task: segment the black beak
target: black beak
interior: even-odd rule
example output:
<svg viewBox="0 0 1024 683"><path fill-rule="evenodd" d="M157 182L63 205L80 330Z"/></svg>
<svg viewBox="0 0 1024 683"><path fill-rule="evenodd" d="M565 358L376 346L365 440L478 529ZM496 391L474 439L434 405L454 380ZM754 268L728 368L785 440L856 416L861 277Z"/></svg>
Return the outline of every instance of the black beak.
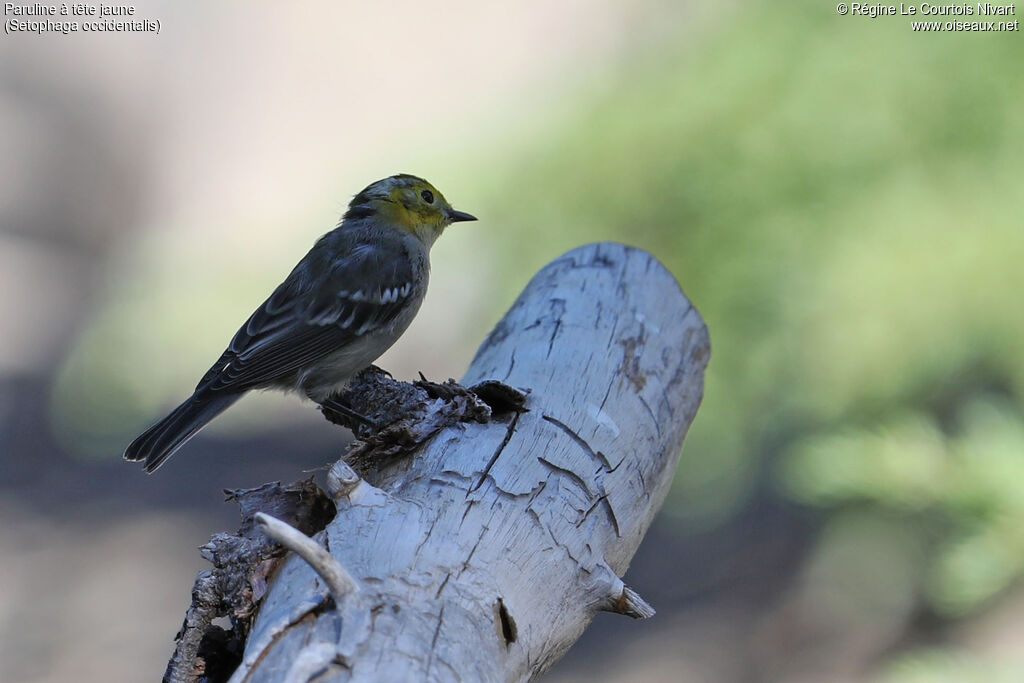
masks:
<svg viewBox="0 0 1024 683"><path fill-rule="evenodd" d="M479 220L474 216L464 212L453 209L449 211L448 215L450 222L474 221Z"/></svg>

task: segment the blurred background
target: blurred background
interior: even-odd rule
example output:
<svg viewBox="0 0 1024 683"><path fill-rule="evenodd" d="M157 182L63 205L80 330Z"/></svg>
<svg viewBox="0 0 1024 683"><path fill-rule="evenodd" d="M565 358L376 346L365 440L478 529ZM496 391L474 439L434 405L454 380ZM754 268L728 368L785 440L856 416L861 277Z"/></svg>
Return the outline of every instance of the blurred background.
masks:
<svg viewBox="0 0 1024 683"><path fill-rule="evenodd" d="M570 0L559 3L306 3L137 1L137 17L161 20L160 34L3 35L0 57L0 681L153 681L161 675L202 562L196 549L215 531L236 529L237 514L220 489L297 478L340 454L347 437L307 404L273 395L250 396L214 423L153 478L120 461L124 444L187 394L236 329L367 183L398 171L423 175L481 222L453 228L435 248L431 293L412 330L380 363L400 378L462 376L477 346L536 270L573 246L614 239L650 250L675 274L710 326L714 350L703 406L686 442L673 491L626 577L660 612L644 623L601 614L548 681L1024 681L1024 237L1024 46L1019 33L914 33L907 17L842 17L830 3Z"/></svg>

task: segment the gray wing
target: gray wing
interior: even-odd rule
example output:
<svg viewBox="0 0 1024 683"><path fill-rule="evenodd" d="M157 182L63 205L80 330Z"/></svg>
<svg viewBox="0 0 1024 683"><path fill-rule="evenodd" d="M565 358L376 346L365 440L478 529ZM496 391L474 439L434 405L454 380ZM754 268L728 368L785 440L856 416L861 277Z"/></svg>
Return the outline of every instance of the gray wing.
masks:
<svg viewBox="0 0 1024 683"><path fill-rule="evenodd" d="M402 245L362 244L346 249L341 236L330 233L321 239L285 280L236 333L228 348L197 385L197 391L236 392L274 382L322 358L364 334L387 324L405 307L414 291L412 264Z"/></svg>

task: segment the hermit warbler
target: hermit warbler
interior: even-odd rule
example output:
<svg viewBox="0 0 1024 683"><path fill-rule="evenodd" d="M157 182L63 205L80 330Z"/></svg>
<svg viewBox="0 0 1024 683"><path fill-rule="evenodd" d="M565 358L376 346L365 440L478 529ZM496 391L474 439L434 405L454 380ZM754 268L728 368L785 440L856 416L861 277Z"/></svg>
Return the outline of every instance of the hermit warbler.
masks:
<svg viewBox="0 0 1024 683"><path fill-rule="evenodd" d="M192 436L249 390L271 388L294 391L319 403L346 385L353 376L383 354L408 327L422 303L428 284L430 247L450 223L476 220L475 216L453 209L440 192L422 178L401 174L375 182L354 197L336 229L321 237L283 282L238 330L228 347L199 382L191 397L128 445L123 457L130 461L144 461L145 472L153 472Z"/></svg>

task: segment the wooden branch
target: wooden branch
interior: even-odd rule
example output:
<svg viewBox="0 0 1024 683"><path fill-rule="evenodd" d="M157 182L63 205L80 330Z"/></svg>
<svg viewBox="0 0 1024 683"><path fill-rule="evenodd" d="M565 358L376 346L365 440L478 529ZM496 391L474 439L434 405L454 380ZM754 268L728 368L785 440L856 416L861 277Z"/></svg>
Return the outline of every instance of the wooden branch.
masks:
<svg viewBox="0 0 1024 683"><path fill-rule="evenodd" d="M608 243L578 248L541 270L478 351L463 385L495 380L528 392L524 410L496 410L485 420L471 397L461 397L474 419L437 420L412 455L360 461L359 474L343 464L334 467L327 483L338 513L324 531L297 544L314 543L313 562L290 553L272 578L232 682L303 681L526 680L546 670L565 653L599 610L641 618L654 611L620 579L669 489L684 437L700 403L710 344L704 323L671 276L649 253ZM350 584L324 579L325 566L350 574ZM336 566L322 561L321 550L331 555ZM420 401L428 415L436 400Z"/></svg>
<svg viewBox="0 0 1024 683"><path fill-rule="evenodd" d="M262 512L255 512L254 519L266 535L301 557L313 568L326 585L336 605L341 605L345 597L359 591L359 584L340 564L332 555L305 534L286 523Z"/></svg>

